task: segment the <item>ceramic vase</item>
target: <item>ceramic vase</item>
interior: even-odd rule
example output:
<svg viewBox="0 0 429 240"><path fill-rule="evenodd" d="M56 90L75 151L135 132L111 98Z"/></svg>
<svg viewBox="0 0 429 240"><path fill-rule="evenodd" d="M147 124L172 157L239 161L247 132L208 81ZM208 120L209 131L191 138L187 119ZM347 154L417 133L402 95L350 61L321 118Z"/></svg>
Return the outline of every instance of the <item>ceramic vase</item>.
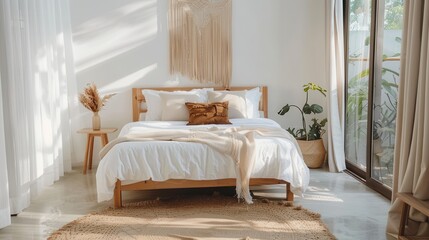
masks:
<svg viewBox="0 0 429 240"><path fill-rule="evenodd" d="M94 112L92 119L92 126L93 130L100 130L101 123L100 122L100 117L98 113L99 112Z"/></svg>

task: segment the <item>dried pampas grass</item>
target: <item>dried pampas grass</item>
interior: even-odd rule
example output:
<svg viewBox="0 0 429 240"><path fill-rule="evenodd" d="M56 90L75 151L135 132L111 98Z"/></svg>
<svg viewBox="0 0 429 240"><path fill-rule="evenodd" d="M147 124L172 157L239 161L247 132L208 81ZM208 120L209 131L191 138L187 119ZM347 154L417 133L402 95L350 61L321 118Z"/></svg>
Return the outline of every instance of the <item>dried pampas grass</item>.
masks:
<svg viewBox="0 0 429 240"><path fill-rule="evenodd" d="M88 84L83 93L80 94L79 97L80 102L88 109L93 112L99 112L106 103L111 97L115 95L116 94L108 94L102 97L100 97L99 93L95 84L91 83L93 84Z"/></svg>

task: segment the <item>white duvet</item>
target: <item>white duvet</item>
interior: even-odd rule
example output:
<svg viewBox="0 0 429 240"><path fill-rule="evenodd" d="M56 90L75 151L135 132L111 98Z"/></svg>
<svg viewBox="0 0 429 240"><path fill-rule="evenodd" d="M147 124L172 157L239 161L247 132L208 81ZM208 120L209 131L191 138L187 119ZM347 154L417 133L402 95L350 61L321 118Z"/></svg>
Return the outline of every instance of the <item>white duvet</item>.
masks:
<svg viewBox="0 0 429 240"><path fill-rule="evenodd" d="M122 142L115 145L110 149L100 162L96 175L97 183L98 202L112 199L116 180L118 179L126 183L146 180L163 181L170 179L208 180L230 178L236 178L235 161L228 155L215 150L206 145L201 143L166 141L138 141L134 142ZM290 182L293 193L301 195L309 184L309 171L302 159L301 153L294 139L257 137L255 141L255 160L251 174L251 178L275 178ZM210 128L214 125L186 126L186 121L147 121L145 122L135 122L125 125L121 131L119 137L148 128L159 129ZM260 118L256 119L230 119L233 125L216 125L217 128L244 127L277 127L281 130L280 125L269 119Z"/></svg>

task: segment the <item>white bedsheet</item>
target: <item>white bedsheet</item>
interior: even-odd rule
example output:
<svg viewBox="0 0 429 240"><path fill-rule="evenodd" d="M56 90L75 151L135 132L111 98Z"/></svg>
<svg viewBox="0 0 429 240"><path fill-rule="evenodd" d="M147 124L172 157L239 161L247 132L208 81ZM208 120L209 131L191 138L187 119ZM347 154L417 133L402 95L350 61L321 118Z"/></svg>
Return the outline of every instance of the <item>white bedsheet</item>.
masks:
<svg viewBox="0 0 429 240"><path fill-rule="evenodd" d="M230 178L235 178L235 161L227 155L212 149L205 144L185 142L163 141L141 141L137 142L123 142L116 145L106 154L100 162L96 174L98 201L110 200L113 196L113 192L116 180L137 182L146 180L163 181L170 179L206 180ZM296 194L301 195L307 187L309 182L309 171L303 160L298 146L295 141L290 141L283 138L261 138L256 138L256 160L251 174L251 178L275 178L290 182L292 191ZM123 127L119 136L123 136L130 132L138 131L140 127L147 127L164 129L187 128L206 128L213 127L213 125L186 126L187 121L143 121L130 123ZM256 126L281 127L271 119L259 118L257 119L229 119L234 125L214 125L218 128L224 128L242 126Z"/></svg>

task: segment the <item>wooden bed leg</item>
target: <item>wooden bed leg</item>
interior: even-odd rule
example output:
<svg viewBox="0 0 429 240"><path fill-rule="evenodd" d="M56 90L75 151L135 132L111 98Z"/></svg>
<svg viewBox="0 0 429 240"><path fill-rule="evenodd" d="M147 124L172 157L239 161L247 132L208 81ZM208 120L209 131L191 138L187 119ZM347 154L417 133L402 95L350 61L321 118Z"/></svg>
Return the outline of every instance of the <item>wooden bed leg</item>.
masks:
<svg viewBox="0 0 429 240"><path fill-rule="evenodd" d="M115 209L123 207L122 206L122 196L121 185L121 181L118 179L116 182L114 192L114 207Z"/></svg>
<svg viewBox="0 0 429 240"><path fill-rule="evenodd" d="M294 195L291 190L290 187L290 183L286 183L286 200L289 201L293 202L294 200Z"/></svg>
<svg viewBox="0 0 429 240"><path fill-rule="evenodd" d="M407 203L403 202L402 203L402 209L400 223L398 236L404 236L406 223L407 219L409 215L409 211L410 207Z"/></svg>

